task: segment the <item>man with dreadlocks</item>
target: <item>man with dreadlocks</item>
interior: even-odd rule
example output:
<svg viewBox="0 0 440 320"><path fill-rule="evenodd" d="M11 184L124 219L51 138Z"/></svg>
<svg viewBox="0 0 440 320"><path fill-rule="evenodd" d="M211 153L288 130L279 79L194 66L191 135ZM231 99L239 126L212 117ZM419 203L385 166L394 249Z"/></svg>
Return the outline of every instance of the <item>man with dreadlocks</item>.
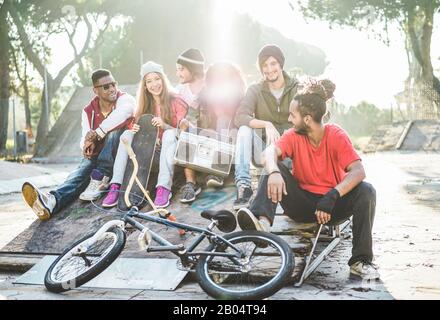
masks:
<svg viewBox="0 0 440 320"><path fill-rule="evenodd" d="M276 207L279 202L287 215L295 221L308 223L316 221L320 224L338 224L353 215L353 243L352 256L348 263L350 267L350 273L363 279L379 279L377 268L373 263L372 231L376 202L376 192L372 185L363 181L366 175L362 163L347 134L342 128L334 124L323 124L322 118L326 113L326 101L333 96L334 85L330 87L328 82L313 81L295 96L290 106L289 121L293 124L293 128L283 134L276 144L269 146L264 153L264 162L266 174L261 177L257 194L249 208L241 208L237 214L238 222L242 230L258 230L269 231L275 216ZM292 172L280 161L287 157L293 159L293 168Z"/></svg>

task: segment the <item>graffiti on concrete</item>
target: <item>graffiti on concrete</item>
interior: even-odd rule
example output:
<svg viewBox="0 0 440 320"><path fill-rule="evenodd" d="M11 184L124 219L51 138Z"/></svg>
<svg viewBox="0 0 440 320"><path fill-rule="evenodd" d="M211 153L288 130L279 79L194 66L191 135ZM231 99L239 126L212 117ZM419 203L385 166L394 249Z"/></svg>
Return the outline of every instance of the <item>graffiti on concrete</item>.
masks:
<svg viewBox="0 0 440 320"><path fill-rule="evenodd" d="M235 196L234 192L230 190L223 189L222 191L211 191L203 192L202 194L191 206L192 209L199 212L202 211L212 209L218 205L226 202ZM231 187L226 189L232 189Z"/></svg>

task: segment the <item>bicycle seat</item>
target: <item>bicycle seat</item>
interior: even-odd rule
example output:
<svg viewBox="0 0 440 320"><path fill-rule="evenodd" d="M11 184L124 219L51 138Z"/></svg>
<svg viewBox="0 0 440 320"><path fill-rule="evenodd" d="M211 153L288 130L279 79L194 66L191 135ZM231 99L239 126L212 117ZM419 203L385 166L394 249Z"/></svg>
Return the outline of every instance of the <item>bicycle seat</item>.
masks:
<svg viewBox="0 0 440 320"><path fill-rule="evenodd" d="M221 210L217 211L211 210L206 210L201 213L202 217L206 219L211 220L213 219L218 221L218 229L223 232L227 233L231 232L235 230L237 226L237 222L235 217L233 213L227 210Z"/></svg>

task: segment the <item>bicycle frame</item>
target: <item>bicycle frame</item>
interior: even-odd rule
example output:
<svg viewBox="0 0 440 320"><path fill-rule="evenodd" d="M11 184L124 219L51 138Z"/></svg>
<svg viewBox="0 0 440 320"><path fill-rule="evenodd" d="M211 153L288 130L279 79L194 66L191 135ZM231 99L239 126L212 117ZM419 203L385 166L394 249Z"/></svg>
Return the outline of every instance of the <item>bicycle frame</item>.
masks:
<svg viewBox="0 0 440 320"><path fill-rule="evenodd" d="M222 236L212 231L217 225L220 230L230 230L229 223L234 223L233 216L227 214L223 225L222 213L205 212L202 216L210 219L210 225L204 228L177 222L168 210L156 208L149 195L137 177L138 165L133 151L126 141L123 141L128 150L134 165L134 170L129 183L137 182L153 210L146 212L139 212L138 207L126 203L130 209L116 219L107 222L91 236L86 236L73 244L60 256L54 261L46 273L44 280L45 286L49 291L60 293L80 286L88 282L112 264L121 253L126 242L125 228L129 225L141 232L138 241L143 251L147 252L160 252L169 251L178 257L177 268L186 272L196 272L198 281L202 289L211 296L223 299L228 298L251 299L268 297L281 288L293 271L294 261L290 248L283 240L269 234L265 234L259 231L242 232L235 232ZM176 245L163 238L157 233L149 229L149 224L144 224L134 219L140 219L168 227L180 229L179 234L182 235L187 231L198 234L186 247L183 243ZM201 251L195 250L206 238L210 244L207 250ZM253 260L254 254L264 257L261 270ZM230 288L229 280L233 281L237 280L238 288ZM242 287L243 280L250 281L250 287ZM266 257L275 256L275 261L266 261ZM277 251L261 249L270 246ZM213 261L213 257L224 257L218 261ZM151 245L153 241L158 242L156 246ZM126 194L125 201L128 197L129 190ZM256 268L255 275L251 272ZM243 242L244 248L240 249ZM104 240L102 244L97 242Z"/></svg>
<svg viewBox="0 0 440 320"><path fill-rule="evenodd" d="M155 210L144 213L139 213L137 207L133 207L120 219L129 224L138 230L142 232L146 231L150 233L153 240L160 244L160 246L149 246L146 251L148 252L169 251L181 258L183 257L204 255L213 256L222 256L231 258L231 259L238 264L238 260L232 258L241 258L242 254L239 249L223 237L211 231L218 222L214 219L207 228L201 228L182 223L170 221L165 218L153 216L156 212ZM148 221L175 228L183 229L186 231L201 233L186 249L183 244L179 245L174 245L170 242L151 230L146 226L133 219L138 218ZM223 242L233 249L234 249L236 253L209 252L205 251L197 252L192 251L207 237L212 241Z"/></svg>
<svg viewBox="0 0 440 320"><path fill-rule="evenodd" d="M148 246L146 252L169 251L181 258L204 255L213 256L222 256L229 257L235 264L240 264L237 259L244 257L239 249L230 242L224 238L211 231L218 223L214 219L206 229L185 224L167 220L166 217L170 215L169 211L165 209L157 209L149 195L149 192L145 189L137 178L138 164L135 153L126 139L121 139L133 164L133 172L130 180L130 184L136 182L144 194L148 202L154 210L144 213L140 213L137 207L133 207L123 216L121 220L129 224L141 232L148 232L153 240L160 244L160 246ZM170 242L132 218L137 218L187 231L195 232L201 234L186 249L183 244L179 245L174 245ZM233 249L236 253L207 252L203 251L199 252L192 251L208 236L210 242L215 241L223 242ZM164 216L165 218L161 217L157 217L154 215Z"/></svg>

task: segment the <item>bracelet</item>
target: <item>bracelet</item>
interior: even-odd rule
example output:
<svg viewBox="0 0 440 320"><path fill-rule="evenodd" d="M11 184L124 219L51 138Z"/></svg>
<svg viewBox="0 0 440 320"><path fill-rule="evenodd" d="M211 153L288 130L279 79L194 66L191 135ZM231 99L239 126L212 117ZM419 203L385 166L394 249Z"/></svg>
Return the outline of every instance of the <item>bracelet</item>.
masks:
<svg viewBox="0 0 440 320"><path fill-rule="evenodd" d="M275 170L271 172L267 175L269 176L274 173L282 173L278 170Z"/></svg>
<svg viewBox="0 0 440 320"><path fill-rule="evenodd" d="M97 140L99 141L103 139L105 137L106 133L104 132L105 131L100 128L102 127L98 127L98 128L94 130L97 136ZM99 129L101 133L98 133L98 129Z"/></svg>

